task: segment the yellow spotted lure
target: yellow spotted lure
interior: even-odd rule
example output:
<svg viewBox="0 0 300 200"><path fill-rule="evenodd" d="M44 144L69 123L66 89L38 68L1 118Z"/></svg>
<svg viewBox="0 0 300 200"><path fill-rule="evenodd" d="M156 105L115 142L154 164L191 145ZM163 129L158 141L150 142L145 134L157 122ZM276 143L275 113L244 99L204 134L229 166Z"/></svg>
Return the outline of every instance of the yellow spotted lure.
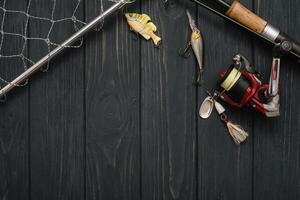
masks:
<svg viewBox="0 0 300 200"><path fill-rule="evenodd" d="M159 46L161 42L161 38L156 35L155 33L157 30L157 29L156 25L152 22L151 21L150 23L151 19L148 15L144 14L132 13L126 13L125 16L127 20L127 22L131 30L141 35L147 40L149 40L151 38L156 46Z"/></svg>

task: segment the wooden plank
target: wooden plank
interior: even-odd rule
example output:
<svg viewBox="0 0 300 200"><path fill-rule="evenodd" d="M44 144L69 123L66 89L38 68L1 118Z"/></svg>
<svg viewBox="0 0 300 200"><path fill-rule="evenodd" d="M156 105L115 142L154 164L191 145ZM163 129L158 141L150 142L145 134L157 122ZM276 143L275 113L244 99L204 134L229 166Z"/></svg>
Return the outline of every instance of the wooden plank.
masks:
<svg viewBox="0 0 300 200"><path fill-rule="evenodd" d="M27 200L29 196L29 175L28 152L28 104L28 88L24 87L8 95L8 101L0 104L1 115L0 116L0 181L0 199ZM15 58L8 59L2 58L0 60L0 76L7 80L11 80L23 71L23 64L21 59ZM5 14L4 32L18 33L22 34L25 30L25 23L24 16L9 14ZM21 52L24 40L16 36L11 36L5 35L3 39L3 45L1 51L1 55L17 54ZM26 10L27 1L10 0L6 2L5 9ZM2 9L1 12L0 17L1 23L4 16ZM1 87L6 84L1 82ZM0 5L3 6L3 0Z"/></svg>
<svg viewBox="0 0 300 200"><path fill-rule="evenodd" d="M281 87L281 116L274 119L266 119L260 116L255 117L254 168L254 199L300 199L300 193L299 187L300 181L299 161L300 147L299 143L300 139L299 133L300 131L299 118L300 114L299 103L300 96L298 92L300 88L299 82L300 78L299 64L283 59L280 75ZM275 0L271 2L265 1L257 1L256 6L256 11L269 22L300 41L299 34L300 25L298 20L300 16L298 9L300 5L299 1L295 0L285 1L279 0ZM272 49L266 45L262 45L261 42L255 42L255 61L267 80L269 75L272 62Z"/></svg>
<svg viewBox="0 0 300 200"><path fill-rule="evenodd" d="M183 5L171 3L168 9L164 8L163 1L145 1L142 5L142 13L148 13L158 28L157 34L162 37L162 45L159 49L154 47L154 44L150 41L142 40L141 54L142 58L141 92L142 98L141 111L142 155L142 199L196 199L196 175L195 171L196 163L195 161L196 125L195 107L196 91L192 83L192 77L195 70L195 61L193 56L186 60L178 55L178 50L186 45L190 32L185 10L187 3Z"/></svg>
<svg viewBox="0 0 300 200"><path fill-rule="evenodd" d="M86 199L89 200L107 199L112 200L131 200L140 199L140 158L139 111L140 99L139 95L140 87L140 72L139 43L130 32L122 13L119 13L114 16L106 20L103 31L91 34L87 41L86 62L86 127L87 135L86 142L87 146L86 151ZM87 22L100 13L100 1L86 1ZM139 8L139 4L135 3L129 8L131 12L136 12ZM106 10L113 2L103 1ZM126 12L128 7L125 8L124 12Z"/></svg>
<svg viewBox="0 0 300 200"><path fill-rule="evenodd" d="M49 199L84 199L85 164L84 145L85 137L84 130L84 49L70 50L59 58L51 61L50 69L46 74L38 73L31 81L30 111L31 137L31 199L36 200ZM64 40L74 32L72 21L64 21L53 26L53 30L49 38L57 43ZM59 19L72 16L72 14L77 2L71 0L65 1L56 1L56 6L54 14L55 19ZM51 12L54 1L33 1L32 4L31 14L44 17L51 18ZM30 24L30 35L33 37L46 37L51 24L41 20L33 20ZM47 53L47 44L39 42L30 42L30 57L37 59ZM79 9L76 16L83 19L83 4Z"/></svg>
<svg viewBox="0 0 300 200"><path fill-rule="evenodd" d="M226 128L220 120L219 117L215 111L208 120L199 119L198 128L198 170L199 182L198 190L200 199L239 199L250 200L252 197L252 148L253 144L252 123L252 111L245 109L238 110L231 107L224 103L223 104L227 109L227 114L230 119L239 124L248 131L249 135L247 142L238 147L233 141ZM252 62L251 39L250 34L233 24L208 11L203 8L199 7L198 13L199 25L202 29L205 45L206 88L213 92L214 89L217 89L218 77L218 73L222 70L227 69L232 62L231 59L237 53L242 54ZM204 100L207 95L205 89L203 88L199 90L199 104ZM241 2L251 9L251 0L245 0Z"/></svg>

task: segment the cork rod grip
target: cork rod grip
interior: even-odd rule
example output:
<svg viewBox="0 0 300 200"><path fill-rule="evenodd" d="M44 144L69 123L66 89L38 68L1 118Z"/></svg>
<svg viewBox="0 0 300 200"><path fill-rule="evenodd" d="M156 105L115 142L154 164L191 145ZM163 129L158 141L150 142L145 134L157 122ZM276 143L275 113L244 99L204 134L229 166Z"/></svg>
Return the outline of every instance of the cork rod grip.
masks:
<svg viewBox="0 0 300 200"><path fill-rule="evenodd" d="M239 2L238 0L234 0L228 11L226 13L227 16L233 19L249 28L254 31L258 33L262 33L267 24L267 22L248 9L240 3Z"/></svg>

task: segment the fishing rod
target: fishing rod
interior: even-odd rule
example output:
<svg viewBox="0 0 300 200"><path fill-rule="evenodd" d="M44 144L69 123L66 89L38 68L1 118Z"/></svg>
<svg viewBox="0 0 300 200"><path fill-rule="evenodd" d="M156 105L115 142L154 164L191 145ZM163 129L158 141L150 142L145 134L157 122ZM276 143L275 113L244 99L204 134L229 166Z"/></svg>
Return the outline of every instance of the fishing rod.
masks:
<svg viewBox="0 0 300 200"><path fill-rule="evenodd" d="M25 71L12 81L0 90L0 97L5 99L6 94L23 82L28 80L29 76L30 77L36 72L43 66L49 62L52 59L56 57L73 44L79 39L90 31L95 29L100 23L102 23L105 18L111 15L117 11L127 4L132 3L135 1L133 0L119 0L109 8L89 23L87 24L81 29L61 44L56 48L42 58L32 66Z"/></svg>
<svg viewBox="0 0 300 200"><path fill-rule="evenodd" d="M259 73L254 69L246 58L240 54L235 55L233 58L233 62L227 69L220 72L221 79L218 84L219 86L214 95L209 94L209 96L205 99L200 108L199 114L204 119L209 117L213 108L216 107L216 101L219 97L225 102L236 108L251 107L267 117L276 117L280 116L280 73L281 57L287 55L294 57L300 64L300 44L285 33L275 27L259 16L254 13L243 5L237 0L233 0L232 4L227 3L225 0L190 0L216 14L234 23L259 37L273 45L273 60L271 68L270 78L268 83L263 83ZM236 140L236 136L244 136L239 139L234 141L240 142L244 141L247 135L242 129L231 134ZM221 120L228 126L227 118L224 118L225 109L221 109L217 112L221 115Z"/></svg>
<svg viewBox="0 0 300 200"><path fill-rule="evenodd" d="M230 6L226 1L222 0L190 0L201 6L226 19L234 23L256 35L268 42L274 45L275 49L276 47L282 56L288 54L294 57L300 64L300 44L285 33L273 26L265 20L251 11L243 5L237 0L234 0ZM208 1L213 4L221 7L221 10L216 8L209 5Z"/></svg>

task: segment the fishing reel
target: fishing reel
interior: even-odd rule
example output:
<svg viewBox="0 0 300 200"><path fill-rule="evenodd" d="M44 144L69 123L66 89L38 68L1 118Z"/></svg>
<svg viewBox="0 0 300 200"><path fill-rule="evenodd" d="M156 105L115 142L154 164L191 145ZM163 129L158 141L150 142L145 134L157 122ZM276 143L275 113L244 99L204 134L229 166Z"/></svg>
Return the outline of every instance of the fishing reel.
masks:
<svg viewBox="0 0 300 200"><path fill-rule="evenodd" d="M279 106L279 68L280 64L279 60L273 59L273 65L270 79L270 83L262 83L260 75L250 64L248 60L243 56L239 54L233 57L233 64L226 70L220 72L221 79L219 83L221 89L220 96L223 100L229 104L234 107L240 108L249 106L268 117L275 117L280 115Z"/></svg>

